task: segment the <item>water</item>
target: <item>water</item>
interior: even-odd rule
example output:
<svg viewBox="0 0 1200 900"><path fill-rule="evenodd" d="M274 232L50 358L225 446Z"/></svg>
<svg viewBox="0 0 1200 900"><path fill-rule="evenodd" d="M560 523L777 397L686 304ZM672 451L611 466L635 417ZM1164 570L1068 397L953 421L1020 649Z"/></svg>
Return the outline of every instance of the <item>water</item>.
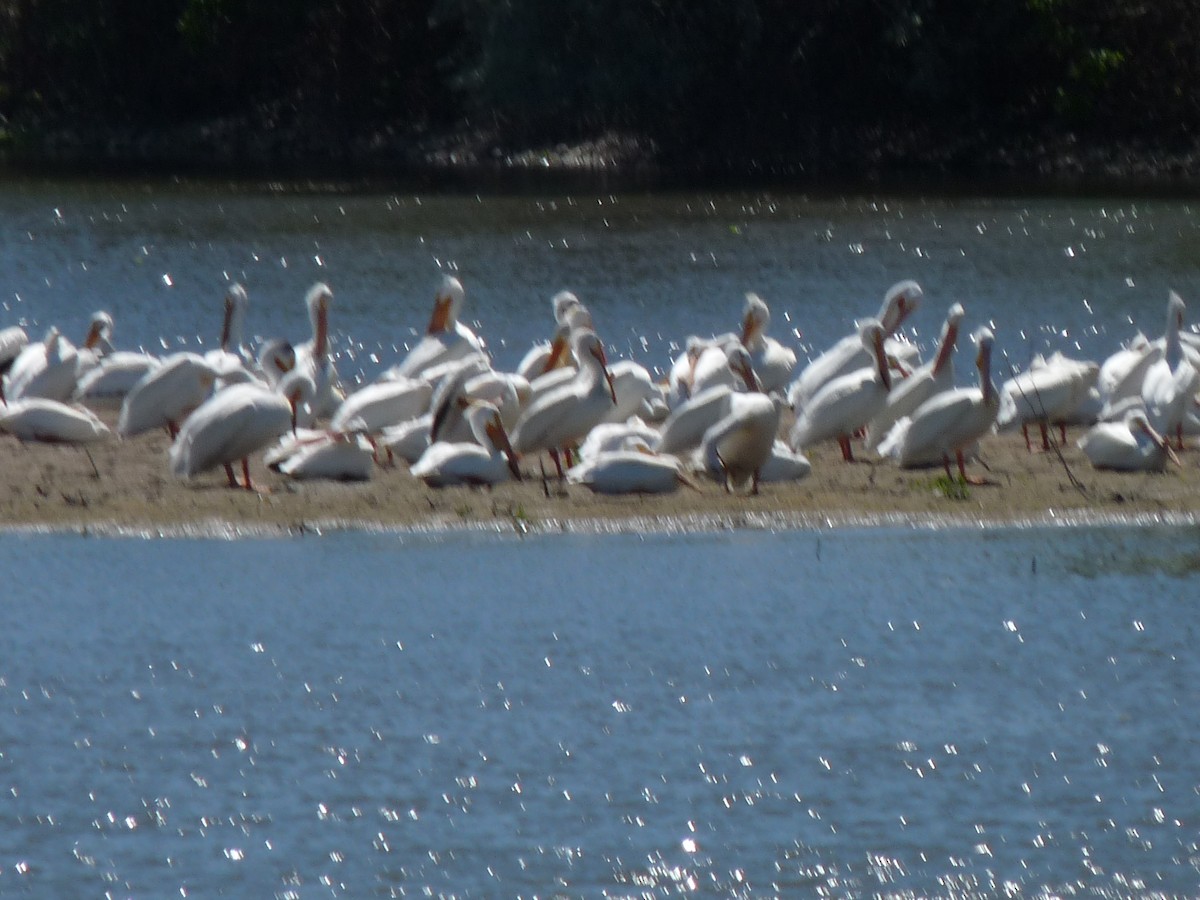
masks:
<svg viewBox="0 0 1200 900"><path fill-rule="evenodd" d="M772 305L772 334L797 348L802 360L851 330L853 320L875 312L887 287L901 278L917 278L926 290L926 303L910 323L909 336L925 345L936 338L945 310L957 300L967 307L966 332L989 322L997 333L998 365L1023 367L1035 351L1060 349L1076 357L1106 356L1138 329L1161 334L1169 288L1194 301L1200 273L1197 212L1189 202L1111 198L825 197L783 192L516 196L431 195L203 184L14 181L1 184L0 325L22 322L38 336L50 323L81 339L91 310L105 307L117 318L116 344L154 349L212 347L219 335L222 289L232 279L247 284L252 303L247 325L253 334L304 339L309 331L301 297L312 282L325 279L336 292L332 320L343 378L365 378L396 360L425 326L440 273L457 272L469 291L464 315L482 331L499 367L512 367L530 344L552 332L549 297L571 288L589 305L612 356L632 358L663 371L689 334L711 334L737 327L745 291L757 291Z"/></svg>
<svg viewBox="0 0 1200 900"><path fill-rule="evenodd" d="M336 535L278 540L135 540L11 535L0 540L0 569L8 574L0 671L0 893L39 896L746 896L1191 895L1199 877L1195 621L1200 531L1191 527L932 531L895 529L656 536Z"/></svg>

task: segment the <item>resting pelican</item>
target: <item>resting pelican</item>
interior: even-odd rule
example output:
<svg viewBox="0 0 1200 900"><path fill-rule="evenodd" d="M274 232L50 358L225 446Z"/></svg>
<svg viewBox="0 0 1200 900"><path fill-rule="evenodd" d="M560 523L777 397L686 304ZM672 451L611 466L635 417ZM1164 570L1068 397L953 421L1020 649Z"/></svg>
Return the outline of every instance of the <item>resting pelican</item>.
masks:
<svg viewBox="0 0 1200 900"><path fill-rule="evenodd" d="M573 466L566 474L568 482L586 487L595 493L611 495L632 494L657 494L673 492L681 485L696 488L683 472L680 461L674 456L654 453L643 445L638 448L626 448L603 451Z"/></svg>
<svg viewBox="0 0 1200 900"><path fill-rule="evenodd" d="M491 485L512 478L521 480L517 458L500 418L499 410L491 403L479 401L472 403L464 412L475 438L474 442L433 442L410 469L413 476L434 487L464 484L479 485Z"/></svg>
<svg viewBox="0 0 1200 900"><path fill-rule="evenodd" d="M764 392L782 390L789 380L796 365L797 357L795 351L766 334L770 321L770 311L765 301L755 293L747 293L743 314L741 342L750 353L754 369Z"/></svg>
<svg viewBox="0 0 1200 900"><path fill-rule="evenodd" d="M770 394L755 393L731 396L730 412L706 431L701 442L700 452L709 473L721 479L727 493L749 481L751 494L758 494L762 469L771 457L785 401L778 392Z"/></svg>
<svg viewBox="0 0 1200 900"><path fill-rule="evenodd" d="M994 336L990 329L982 326L973 336L977 346L976 366L979 372L979 386L963 387L939 393L922 404L911 416L899 420L880 447L880 452L895 459L902 467L925 466L940 460L944 466L948 477L952 477L949 460L952 453L956 456L959 474L965 483L982 484L987 482L965 475L964 453L993 428L999 407L999 398L990 374L991 359Z"/></svg>
<svg viewBox="0 0 1200 900"><path fill-rule="evenodd" d="M729 413L734 396L742 392L727 384L722 384L698 393L676 407L662 424L660 437L653 446L658 452L678 454L698 447L706 431ZM730 348L728 359L729 366L742 380L742 385L747 393L759 393L760 384L753 370L748 351L738 343Z"/></svg>
<svg viewBox="0 0 1200 900"><path fill-rule="evenodd" d="M161 363L160 359L150 354L132 351L115 351L101 358L99 363L79 377L71 398L92 407L119 407L129 392L145 375L158 367Z"/></svg>
<svg viewBox="0 0 1200 900"><path fill-rule="evenodd" d="M68 405L58 401L37 397L32 397L13 402L0 408L0 429L24 440L58 443L87 443L101 440L109 436L110 430L91 411L79 406Z"/></svg>
<svg viewBox="0 0 1200 900"><path fill-rule="evenodd" d="M10 401L25 397L41 397L62 401L69 399L75 387L78 353L77 348L52 325L41 342L27 344L15 359L6 377L5 395Z"/></svg>
<svg viewBox="0 0 1200 900"><path fill-rule="evenodd" d="M352 393L337 406L330 420L329 426L331 431L343 431L355 420L359 420L367 433L381 432L385 427L413 419L428 411L430 400L433 394L433 386L423 379L405 379L369 384Z"/></svg>
<svg viewBox="0 0 1200 900"><path fill-rule="evenodd" d="M459 317L465 294L462 284L457 278L448 275L443 277L435 299L433 312L426 333L401 362L382 373L377 380L389 380L401 377L419 377L430 367L471 355L484 353L484 344L471 329L459 321Z"/></svg>
<svg viewBox="0 0 1200 900"><path fill-rule="evenodd" d="M578 455L581 461L591 459L602 453L618 450L633 449L638 446L653 447L659 436L658 431L639 417L634 416L622 422L603 423L594 427L580 446Z"/></svg>
<svg viewBox="0 0 1200 900"><path fill-rule="evenodd" d="M806 366L788 388L787 399L797 414L825 383L839 376L873 364L872 354L862 346L859 332L844 337ZM922 289L915 281L907 280L896 283L888 290L876 318L883 329L885 338L893 334L917 307L923 295Z"/></svg>
<svg viewBox="0 0 1200 900"><path fill-rule="evenodd" d="M0 402L4 402L4 380L20 352L28 345L29 341L26 331L20 326L10 326L0 330Z"/></svg>
<svg viewBox="0 0 1200 900"><path fill-rule="evenodd" d="M919 405L938 392L952 388L954 384L954 369L953 360L960 323L966 311L961 304L955 303L950 307L943 325L937 352L933 360L916 369L907 377L893 385L882 410L869 421L864 447L874 452L880 443L897 420L912 413Z"/></svg>
<svg viewBox="0 0 1200 900"><path fill-rule="evenodd" d="M617 401L616 394L603 345L594 331L580 327L572 336L572 350L581 367L571 381L533 400L520 416L512 432L512 445L519 454L548 451L561 478L563 474L560 452L581 441L594 426L601 423Z"/></svg>
<svg viewBox="0 0 1200 900"><path fill-rule="evenodd" d="M234 384L219 391L194 410L183 423L169 451L170 470L175 476L188 478L220 465L224 466L230 487L238 487L231 463L241 460L244 489L252 490L249 472L249 456L270 444L292 426L292 408L287 399L277 392L255 383Z"/></svg>
<svg viewBox="0 0 1200 900"><path fill-rule="evenodd" d="M1048 425L1059 424L1065 443L1065 422L1071 419L1096 382L1099 374L1099 367L1093 363L1084 363L1069 359L1059 354L1048 360L1039 358L1025 371L1006 381L999 390L999 406L996 424L998 432L1020 427L1029 451L1031 447L1027 427L1034 422L1039 426L1043 450L1050 450Z"/></svg>
<svg viewBox="0 0 1200 900"><path fill-rule="evenodd" d="M1143 410L1132 410L1120 422L1101 422L1094 425L1078 439L1077 444L1095 468L1123 471L1159 471L1163 469L1168 458L1178 465L1179 461L1166 438L1151 427Z"/></svg>
<svg viewBox="0 0 1200 900"><path fill-rule="evenodd" d="M373 470L374 448L368 439L359 431L335 431L330 428L291 441L287 452L279 452L270 467L295 480L315 479L345 481L369 481ZM292 436L286 434L283 441Z"/></svg>
<svg viewBox="0 0 1200 900"><path fill-rule="evenodd" d="M1188 405L1200 387L1200 374L1182 349L1180 337L1185 308L1184 300L1175 292L1171 290L1168 301L1167 325L1164 337L1164 350L1162 356L1147 369L1141 391L1147 419L1153 428L1163 434L1177 437L1177 449L1183 449L1182 425Z"/></svg>
<svg viewBox="0 0 1200 900"><path fill-rule="evenodd" d="M836 438L845 461L854 461L849 438L884 409L891 386L891 376L883 345L884 329L877 319L868 319L859 328L860 346L868 353L874 364L837 377L825 383L798 412L790 436L790 443L793 448L803 450L821 441Z"/></svg>

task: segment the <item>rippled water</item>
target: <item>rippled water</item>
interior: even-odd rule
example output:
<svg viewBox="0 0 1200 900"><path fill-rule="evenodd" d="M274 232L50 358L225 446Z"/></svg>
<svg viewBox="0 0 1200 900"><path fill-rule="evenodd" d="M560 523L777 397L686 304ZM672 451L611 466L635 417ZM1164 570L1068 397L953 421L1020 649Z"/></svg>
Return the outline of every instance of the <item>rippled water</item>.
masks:
<svg viewBox="0 0 1200 900"><path fill-rule="evenodd" d="M275 540L137 540L9 535L0 539L0 571L7 573L0 672L0 893L39 896L675 896L1194 894L1200 865L1196 624L1200 531L1194 528L1063 528L934 531L893 529L657 536L336 535Z"/></svg>
<svg viewBox="0 0 1200 900"><path fill-rule="evenodd" d="M850 330L852 319L874 313L887 286L902 278L917 278L927 290L926 306L912 319L910 334L922 342L936 337L945 311L956 300L965 303L969 328L991 321L1008 364L1024 365L1033 351L1058 348L1075 355L1107 355L1138 328L1160 334L1168 288L1192 300L1200 273L1197 212L1188 202L1122 198L822 197L784 192L473 196L200 184L14 181L1 184L0 325L21 321L39 330L52 323L81 338L91 311L102 306L115 314L119 346L212 346L219 334L220 299L227 280L243 280L252 296L248 326L254 334L302 339L309 332L301 297L315 279L327 280L335 291L334 321L343 377L372 373L395 359L426 323L439 272L457 270L469 290L465 316L482 329L500 366L512 366L532 341L551 332L549 297L562 288L574 289L588 305L613 353L662 369L689 334L724 332L737 325L744 293L756 290L772 304L772 334L797 345L802 358Z"/></svg>

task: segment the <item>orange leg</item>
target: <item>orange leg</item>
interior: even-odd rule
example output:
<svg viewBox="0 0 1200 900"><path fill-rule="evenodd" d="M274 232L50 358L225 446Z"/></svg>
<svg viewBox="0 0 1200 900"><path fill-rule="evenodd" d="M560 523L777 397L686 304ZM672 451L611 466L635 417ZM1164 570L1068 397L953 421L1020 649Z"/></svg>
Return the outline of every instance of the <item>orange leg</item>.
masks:
<svg viewBox="0 0 1200 900"><path fill-rule="evenodd" d="M845 461L850 462L854 461L849 437L843 435L838 437L838 443Z"/></svg>

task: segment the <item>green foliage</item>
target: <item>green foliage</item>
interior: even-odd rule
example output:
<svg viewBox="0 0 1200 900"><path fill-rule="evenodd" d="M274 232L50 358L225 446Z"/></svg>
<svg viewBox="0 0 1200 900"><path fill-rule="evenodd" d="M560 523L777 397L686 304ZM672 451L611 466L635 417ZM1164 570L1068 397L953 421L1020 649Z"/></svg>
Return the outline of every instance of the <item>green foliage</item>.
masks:
<svg viewBox="0 0 1200 900"><path fill-rule="evenodd" d="M963 476L953 477L942 475L934 479L931 486L934 491L949 500L964 501L970 499L970 489Z"/></svg>

